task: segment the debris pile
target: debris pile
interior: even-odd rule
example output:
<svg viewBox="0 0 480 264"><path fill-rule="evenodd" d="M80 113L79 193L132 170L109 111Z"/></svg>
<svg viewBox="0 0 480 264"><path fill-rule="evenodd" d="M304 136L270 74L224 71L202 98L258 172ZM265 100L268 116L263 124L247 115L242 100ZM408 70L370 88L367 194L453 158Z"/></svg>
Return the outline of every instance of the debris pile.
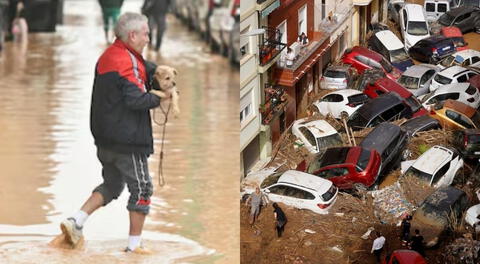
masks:
<svg viewBox="0 0 480 264"><path fill-rule="evenodd" d="M400 188L402 189L406 199L412 204L417 207L424 201L426 197L427 197L435 191L435 188L429 185L424 181L420 179L413 176L400 176L398 183L400 184Z"/></svg>
<svg viewBox="0 0 480 264"><path fill-rule="evenodd" d="M396 224L401 220L402 216L408 213L409 214L414 210L414 206L407 200L403 192L401 185L398 182L394 184L384 188L380 190L371 192L371 194L374 199L373 203L375 210L375 216L379 218L381 222L386 223L392 224Z"/></svg>
<svg viewBox="0 0 480 264"><path fill-rule="evenodd" d="M474 264L480 262L479 254L480 246L480 241L474 240L469 235L471 234L466 234L465 237L459 238L454 241L446 247L444 254L445 259L445 263L453 263L451 264L457 263Z"/></svg>

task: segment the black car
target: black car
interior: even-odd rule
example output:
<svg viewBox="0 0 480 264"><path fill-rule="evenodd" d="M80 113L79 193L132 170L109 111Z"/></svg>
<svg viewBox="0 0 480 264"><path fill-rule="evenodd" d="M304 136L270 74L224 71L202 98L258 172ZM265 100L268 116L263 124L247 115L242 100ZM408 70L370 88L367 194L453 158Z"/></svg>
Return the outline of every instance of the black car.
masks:
<svg viewBox="0 0 480 264"><path fill-rule="evenodd" d="M354 130L359 130L368 127L374 127L380 123L394 121L403 118L411 118L413 114L412 110L404 100L404 99L394 92L390 92L373 99L364 104L353 113L349 118L346 124Z"/></svg>
<svg viewBox="0 0 480 264"><path fill-rule="evenodd" d="M459 28L462 33L473 31L480 32L480 8L471 6L460 6L460 7L452 9L441 16L439 18L437 22L442 26L455 26Z"/></svg>
<svg viewBox="0 0 480 264"><path fill-rule="evenodd" d="M430 63L434 64L439 61L443 58L455 52L456 50L454 42L451 38L447 38L443 36L433 36L426 38L419 41L413 46L409 50L409 54L412 58L422 62Z"/></svg>
<svg viewBox="0 0 480 264"><path fill-rule="evenodd" d="M408 139L406 132L402 130L399 126L388 122L384 122L375 127L363 140L359 145L360 146L367 149L374 149L380 154L382 161L381 171L380 174L385 174L391 169L397 167L400 163L402 156L403 150L405 149Z"/></svg>
<svg viewBox="0 0 480 264"><path fill-rule="evenodd" d="M401 128L406 132L409 137L412 137L416 135L416 133L423 131L426 131L434 129L439 129L440 127L439 121L433 118L428 115L422 115L424 116L419 116L408 120L402 124L401 123Z"/></svg>
<svg viewBox="0 0 480 264"><path fill-rule="evenodd" d="M480 129L466 129L462 130L457 130L453 132L453 144L457 150L461 153L462 157L469 159L480 159Z"/></svg>

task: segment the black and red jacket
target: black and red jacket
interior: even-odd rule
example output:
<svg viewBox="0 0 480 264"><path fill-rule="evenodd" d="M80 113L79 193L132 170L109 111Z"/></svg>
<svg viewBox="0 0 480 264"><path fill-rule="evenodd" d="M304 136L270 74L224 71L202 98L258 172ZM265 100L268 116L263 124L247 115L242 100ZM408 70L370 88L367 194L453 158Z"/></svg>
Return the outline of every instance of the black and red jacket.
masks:
<svg viewBox="0 0 480 264"><path fill-rule="evenodd" d="M114 151L127 154L136 153L149 154L153 153L153 143L151 119L149 109L159 106L160 98L148 92L147 77L145 62L142 56L126 45L118 38L101 56L96 64L95 76L92 94L90 125L92 134L96 145Z"/></svg>

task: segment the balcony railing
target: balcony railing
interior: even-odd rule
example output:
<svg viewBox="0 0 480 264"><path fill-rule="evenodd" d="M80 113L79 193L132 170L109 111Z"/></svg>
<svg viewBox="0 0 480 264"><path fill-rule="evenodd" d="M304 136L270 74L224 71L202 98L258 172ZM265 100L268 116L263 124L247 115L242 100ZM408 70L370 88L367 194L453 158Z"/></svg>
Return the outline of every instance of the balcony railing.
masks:
<svg viewBox="0 0 480 264"><path fill-rule="evenodd" d="M264 66L268 64L275 58L279 55L286 46L286 44L279 41L281 38L281 33L277 30L270 28L265 28L265 33L261 40L259 47L260 66Z"/></svg>
<svg viewBox="0 0 480 264"><path fill-rule="evenodd" d="M293 65L289 66L286 65L286 58L281 58L279 63L277 60L277 67L279 68L288 69L294 71L300 67L311 55L317 51L317 50L324 42L329 36L328 34L324 34L321 32L314 32L314 36L313 40L309 42L306 46L301 46L299 54L296 54L296 56L293 62Z"/></svg>
<svg viewBox="0 0 480 264"><path fill-rule="evenodd" d="M288 102L287 98L287 94L284 93L284 88L280 87L270 87L265 88L265 103L261 106L260 111L262 115L262 124L266 125L270 123L270 122L277 114L281 113L281 111Z"/></svg>

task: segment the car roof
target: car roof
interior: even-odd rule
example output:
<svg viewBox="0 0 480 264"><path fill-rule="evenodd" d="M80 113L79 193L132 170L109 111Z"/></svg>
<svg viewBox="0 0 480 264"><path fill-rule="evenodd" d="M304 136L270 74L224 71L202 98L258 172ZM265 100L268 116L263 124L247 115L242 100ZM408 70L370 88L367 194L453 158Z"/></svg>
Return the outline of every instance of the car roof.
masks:
<svg viewBox="0 0 480 264"><path fill-rule="evenodd" d="M362 105L357 111L362 116L369 121L371 117L377 116L380 112L381 114L385 109L389 108L394 104L396 104L402 102L403 100L399 95L394 92L389 92L371 100Z"/></svg>
<svg viewBox="0 0 480 264"><path fill-rule="evenodd" d="M449 108L461 113L469 117L473 116L475 114L476 110L476 109L465 104L461 102L454 100L448 99L443 103L443 107L445 108Z"/></svg>
<svg viewBox="0 0 480 264"><path fill-rule="evenodd" d="M447 148L437 145L432 147L422 154L412 165L415 168L419 170L427 173L431 175L435 172L435 169L444 164L453 154L453 152Z"/></svg>
<svg viewBox="0 0 480 264"><path fill-rule="evenodd" d="M417 65L413 65L406 70L406 71L402 73L402 75L420 78L425 72L433 69L434 70L438 71L438 67L437 69L434 65L426 64L419 64Z"/></svg>
<svg viewBox="0 0 480 264"><path fill-rule="evenodd" d="M458 27L454 26L450 26L446 27L442 27L441 31L443 36L450 37L463 37L463 35L461 31Z"/></svg>
<svg viewBox="0 0 480 264"><path fill-rule="evenodd" d="M459 6L459 7L451 9L450 11L446 12L447 14L455 17L471 12L478 10L478 9L471 6Z"/></svg>
<svg viewBox="0 0 480 264"><path fill-rule="evenodd" d="M466 82L464 83L452 83L440 86L437 90L434 91L434 95L443 94L454 92L465 92L465 91L470 85L470 83L466 83Z"/></svg>
<svg viewBox="0 0 480 264"><path fill-rule="evenodd" d="M423 115L408 120L402 124L401 125L400 127L406 131L415 131L417 128L425 126L431 123L436 123L436 124L440 123L435 119L428 115Z"/></svg>
<svg viewBox="0 0 480 264"><path fill-rule="evenodd" d="M437 73L439 74L443 75L441 76L449 77L453 78L454 77L457 75L462 73L468 71L468 69L457 65L455 65L444 69Z"/></svg>
<svg viewBox="0 0 480 264"><path fill-rule="evenodd" d="M332 181L317 176L294 170L289 170L285 172L280 177L277 183L286 183L295 185L310 189L315 191L321 194L327 192L332 185Z"/></svg>
<svg viewBox="0 0 480 264"><path fill-rule="evenodd" d="M451 186L446 186L448 187L443 187L438 189L424 200L424 203L429 204L443 211L449 211L452 204L454 204L461 196L465 194L465 192L464 191Z"/></svg>
<svg viewBox="0 0 480 264"><path fill-rule="evenodd" d="M404 48L403 44L399 39L392 31L388 30L384 30L376 33L375 34L375 35L382 43L388 50L396 50Z"/></svg>
<svg viewBox="0 0 480 264"><path fill-rule="evenodd" d="M396 259L400 261L400 263L405 263L426 264L426 262L424 258L417 252L413 250L399 249L400 250L395 250L392 254Z"/></svg>
<svg viewBox="0 0 480 264"><path fill-rule="evenodd" d="M358 90L352 89L341 89L329 93L323 96L322 98L328 95L333 94L337 94L342 95L347 97L358 94L362 94L364 93Z"/></svg>
<svg viewBox="0 0 480 264"><path fill-rule="evenodd" d="M375 149L378 153L383 153L393 139L395 139L398 134L402 132L401 128L397 125L387 122L383 122L375 127L363 140L359 145L360 146L369 149Z"/></svg>
<svg viewBox="0 0 480 264"><path fill-rule="evenodd" d="M426 21L425 17L423 12L424 12L423 6L422 6L418 4L412 4L408 3L410 4L405 4L404 9L406 9L407 13L409 17L408 21Z"/></svg>
<svg viewBox="0 0 480 264"><path fill-rule="evenodd" d="M467 50L458 51L450 55L451 56L455 57L456 56L461 56L463 58L469 58L475 56L480 56L480 52L476 50L470 49L465 49Z"/></svg>
<svg viewBox="0 0 480 264"><path fill-rule="evenodd" d="M360 46L355 46L351 49L351 53L356 52L354 53L359 53L359 55L362 55L375 60L376 61L382 61L380 60L384 57L378 53L367 48Z"/></svg>
<svg viewBox="0 0 480 264"><path fill-rule="evenodd" d="M323 137L338 133L328 122L324 120L320 120L306 121L306 117L302 119L296 120L292 126L298 129L301 127L305 127L312 133L315 138Z"/></svg>

